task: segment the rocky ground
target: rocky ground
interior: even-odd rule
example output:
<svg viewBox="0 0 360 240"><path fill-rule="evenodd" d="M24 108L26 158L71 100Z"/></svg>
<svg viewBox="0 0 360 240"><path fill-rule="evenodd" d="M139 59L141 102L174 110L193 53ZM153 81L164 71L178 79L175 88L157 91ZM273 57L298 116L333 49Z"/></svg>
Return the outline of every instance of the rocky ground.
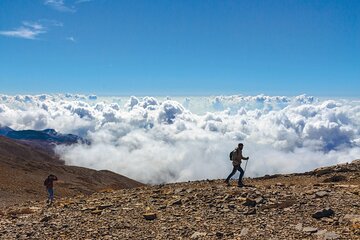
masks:
<svg viewBox="0 0 360 240"><path fill-rule="evenodd" d="M212 180L139 187L140 188L101 192L86 196L58 199L54 205L48 206L43 202L31 202L0 209L0 239L7 239L360 239L360 160L347 164L324 168L301 174L267 176L256 179L245 179L245 183L250 186L239 188L232 181L232 186L227 187L222 180Z"/></svg>

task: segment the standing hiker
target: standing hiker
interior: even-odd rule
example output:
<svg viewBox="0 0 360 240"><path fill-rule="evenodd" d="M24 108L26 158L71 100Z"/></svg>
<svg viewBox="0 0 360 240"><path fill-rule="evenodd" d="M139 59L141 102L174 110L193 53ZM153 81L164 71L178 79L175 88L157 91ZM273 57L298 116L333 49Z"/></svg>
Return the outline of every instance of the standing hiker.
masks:
<svg viewBox="0 0 360 240"><path fill-rule="evenodd" d="M233 170L232 171L225 181L229 187L230 185L230 179L238 170L240 173L240 174L238 182L238 187L243 187L244 185L242 181L242 179L244 175L244 171L241 167L241 160L247 160L250 158L248 157L243 157L242 152L243 146L245 146L241 143L239 143L238 146L230 155L232 162L233 166Z"/></svg>
<svg viewBox="0 0 360 240"><path fill-rule="evenodd" d="M44 187L45 185L48 194L48 198L47 202L48 204L52 204L53 203L54 195L53 186L53 182L58 180L56 176L52 174L51 174L45 179L44 183Z"/></svg>

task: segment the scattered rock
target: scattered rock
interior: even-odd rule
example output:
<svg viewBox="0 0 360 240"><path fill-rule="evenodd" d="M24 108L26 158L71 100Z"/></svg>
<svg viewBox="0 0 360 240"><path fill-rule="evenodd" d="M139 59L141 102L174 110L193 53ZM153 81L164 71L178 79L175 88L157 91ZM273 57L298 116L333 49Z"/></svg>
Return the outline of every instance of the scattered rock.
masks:
<svg viewBox="0 0 360 240"><path fill-rule="evenodd" d="M305 227L301 230L304 232L309 233L315 233L319 230L317 228L311 227Z"/></svg>
<svg viewBox="0 0 360 240"><path fill-rule="evenodd" d="M225 235L224 234L223 232L219 232L219 231L215 233L215 234L217 238L221 238Z"/></svg>
<svg viewBox="0 0 360 240"><path fill-rule="evenodd" d="M250 198L246 198L246 201L242 204L245 206L251 207L255 207L256 205L256 201L255 200Z"/></svg>
<svg viewBox="0 0 360 240"><path fill-rule="evenodd" d="M93 214L98 215L102 214L102 210L94 210L90 212Z"/></svg>
<svg viewBox="0 0 360 240"><path fill-rule="evenodd" d="M303 227L302 223L298 223L300 224L295 225L295 229L299 231L300 231L304 228Z"/></svg>
<svg viewBox="0 0 360 240"><path fill-rule="evenodd" d="M260 204L264 202L264 198L260 196L256 198L255 199L256 204Z"/></svg>
<svg viewBox="0 0 360 240"><path fill-rule="evenodd" d="M97 207L99 208L97 209L102 210L113 206L113 204L104 204Z"/></svg>
<svg viewBox="0 0 360 240"><path fill-rule="evenodd" d="M186 190L182 188L178 188L174 190L174 194L178 194Z"/></svg>
<svg viewBox="0 0 360 240"><path fill-rule="evenodd" d="M143 215L146 220L155 220L157 217L156 213L146 213Z"/></svg>
<svg viewBox="0 0 360 240"><path fill-rule="evenodd" d="M326 183L331 182L337 182L346 181L347 179L345 176L341 175L335 175L333 176L332 176L328 178L324 179L323 183L324 182Z"/></svg>
<svg viewBox="0 0 360 240"><path fill-rule="evenodd" d="M51 216L45 216L39 221L42 222L48 222L51 218Z"/></svg>
<svg viewBox="0 0 360 240"><path fill-rule="evenodd" d="M287 200L282 202L281 202L277 204L277 207L280 208L286 208L290 207L295 204L295 200Z"/></svg>
<svg viewBox="0 0 360 240"><path fill-rule="evenodd" d="M193 239L197 239L203 237L205 237L207 234L204 232L194 232L191 236L190 238Z"/></svg>
<svg viewBox="0 0 360 240"><path fill-rule="evenodd" d="M241 231L240 236L246 236L248 234L249 230L248 228L243 228Z"/></svg>
<svg viewBox="0 0 360 240"><path fill-rule="evenodd" d="M328 192L324 191L319 191L315 193L315 195L317 198L321 198L327 196L328 196Z"/></svg>
<svg viewBox="0 0 360 240"><path fill-rule="evenodd" d="M25 223L23 222L19 222L15 224L17 225L15 226L20 227L25 225Z"/></svg>
<svg viewBox="0 0 360 240"><path fill-rule="evenodd" d="M252 209L248 209L244 214L245 215L252 215L256 214L256 209L254 208L250 208Z"/></svg>
<svg viewBox="0 0 360 240"><path fill-rule="evenodd" d="M182 203L182 199L175 199L177 200L174 200L168 204L171 206L176 205L181 205Z"/></svg>
<svg viewBox="0 0 360 240"><path fill-rule="evenodd" d="M359 187L359 185L355 185L343 184L342 185L338 184L337 186L336 184L336 187L341 188L352 189L350 190L354 189L358 189Z"/></svg>
<svg viewBox="0 0 360 240"><path fill-rule="evenodd" d="M327 232L323 235L323 239L327 240L336 239L340 239L340 235L337 234L333 232Z"/></svg>
<svg viewBox="0 0 360 240"><path fill-rule="evenodd" d="M318 236L322 236L328 231L325 229L323 230L321 230L317 231L314 235Z"/></svg>
<svg viewBox="0 0 360 240"><path fill-rule="evenodd" d="M325 209L324 209L320 211L318 211L312 215L313 218L320 219L324 217L329 217L334 215L335 213L332 209L328 208L327 208Z"/></svg>

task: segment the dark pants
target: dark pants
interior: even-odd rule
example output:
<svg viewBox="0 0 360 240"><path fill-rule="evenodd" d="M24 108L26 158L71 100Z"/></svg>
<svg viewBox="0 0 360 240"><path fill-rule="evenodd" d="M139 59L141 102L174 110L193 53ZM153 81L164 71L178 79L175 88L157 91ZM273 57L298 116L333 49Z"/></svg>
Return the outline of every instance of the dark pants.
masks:
<svg viewBox="0 0 360 240"><path fill-rule="evenodd" d="M235 174L237 170L240 172L239 180L238 181L238 185L242 185L242 179L244 175L244 171L241 167L240 165L235 165L237 166L233 166L233 169L229 176L227 177L226 182L229 182L230 178Z"/></svg>
<svg viewBox="0 0 360 240"><path fill-rule="evenodd" d="M54 197L54 193L53 188L47 188L48 196L48 202L53 202Z"/></svg>

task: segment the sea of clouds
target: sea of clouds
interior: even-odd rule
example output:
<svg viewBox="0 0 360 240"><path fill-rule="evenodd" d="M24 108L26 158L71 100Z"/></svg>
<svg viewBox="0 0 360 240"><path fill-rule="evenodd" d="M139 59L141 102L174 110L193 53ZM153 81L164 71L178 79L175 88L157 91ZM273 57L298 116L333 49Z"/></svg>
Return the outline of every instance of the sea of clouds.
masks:
<svg viewBox="0 0 360 240"><path fill-rule="evenodd" d="M57 132L77 134L90 140L92 145L81 144L57 147L56 152L69 164L98 169L108 169L145 183L158 183L218 178L225 178L232 168L228 153L235 148L238 142L244 142L243 154L250 157L246 171L246 176L254 177L269 174L307 171L317 167L347 162L360 158L360 99L321 99L304 95L293 97L259 95L255 96L244 96L240 95L203 97L104 97L67 94L55 95L0 95L0 125L19 130L28 129L42 130L48 128L54 128Z"/></svg>

